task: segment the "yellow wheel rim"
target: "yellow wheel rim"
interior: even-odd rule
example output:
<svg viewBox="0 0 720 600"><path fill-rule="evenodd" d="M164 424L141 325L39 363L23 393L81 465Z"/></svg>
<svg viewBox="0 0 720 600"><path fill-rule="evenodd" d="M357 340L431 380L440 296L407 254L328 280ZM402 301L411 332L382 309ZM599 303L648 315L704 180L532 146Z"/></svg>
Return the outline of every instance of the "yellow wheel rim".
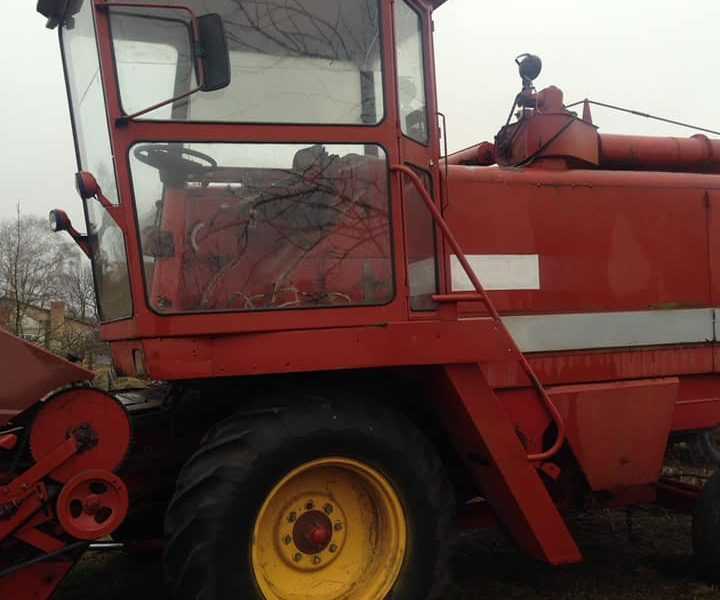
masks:
<svg viewBox="0 0 720 600"><path fill-rule="evenodd" d="M280 481L269 494L256 519L251 554L252 568L258 586L266 600L384 600L391 591L400 573L406 553L407 528L404 510L397 494L388 480L376 470L355 460L334 457L312 461L297 468Z"/></svg>

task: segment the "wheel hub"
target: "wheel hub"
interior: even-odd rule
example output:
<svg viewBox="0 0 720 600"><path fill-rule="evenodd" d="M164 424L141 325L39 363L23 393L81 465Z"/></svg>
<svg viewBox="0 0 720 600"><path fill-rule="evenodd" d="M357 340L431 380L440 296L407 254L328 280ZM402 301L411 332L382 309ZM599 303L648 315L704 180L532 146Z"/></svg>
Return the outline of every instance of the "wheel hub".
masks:
<svg viewBox="0 0 720 600"><path fill-rule="evenodd" d="M399 497L386 477L371 466L349 458L327 457L303 464L284 477L269 493L256 519L252 548L252 566L256 582L265 600L296 600L301 597L307 600L375 600L388 597L401 571L406 551L407 535L406 517Z"/></svg>
<svg viewBox="0 0 720 600"><path fill-rule="evenodd" d="M302 515L293 528L293 540L296 546L305 554L313 554L321 552L328 546L332 536L332 524L327 516L319 511L311 511Z"/></svg>
<svg viewBox="0 0 720 600"><path fill-rule="evenodd" d="M305 571L316 571L324 568L333 562L341 552L345 541L345 526L346 520L344 512L335 500L325 494L299 496L282 514L278 524L281 553L287 564L298 570Z"/></svg>

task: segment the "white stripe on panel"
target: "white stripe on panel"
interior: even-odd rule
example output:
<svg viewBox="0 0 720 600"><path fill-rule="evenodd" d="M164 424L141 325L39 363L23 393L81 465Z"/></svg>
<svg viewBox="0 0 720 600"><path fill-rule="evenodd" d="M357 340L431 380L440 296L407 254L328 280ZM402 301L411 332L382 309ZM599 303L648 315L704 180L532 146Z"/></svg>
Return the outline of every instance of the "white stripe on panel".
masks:
<svg viewBox="0 0 720 600"><path fill-rule="evenodd" d="M475 273L486 290L540 290L539 255L465 255ZM452 291L457 292L475 290L455 254L451 256Z"/></svg>
<svg viewBox="0 0 720 600"><path fill-rule="evenodd" d="M589 349L709 342L716 339L714 309L689 309L598 313L509 316L502 319L522 351L531 352Z"/></svg>

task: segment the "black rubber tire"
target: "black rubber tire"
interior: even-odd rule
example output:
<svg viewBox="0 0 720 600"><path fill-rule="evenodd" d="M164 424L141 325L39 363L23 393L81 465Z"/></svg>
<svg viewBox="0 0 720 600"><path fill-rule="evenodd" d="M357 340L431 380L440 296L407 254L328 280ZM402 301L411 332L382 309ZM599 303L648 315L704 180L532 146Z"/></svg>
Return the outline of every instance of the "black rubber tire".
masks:
<svg viewBox="0 0 720 600"><path fill-rule="evenodd" d="M697 502L693 517L693 547L696 565L701 576L714 582L720 581L720 470L714 473L706 483L700 497Z"/></svg>
<svg viewBox="0 0 720 600"><path fill-rule="evenodd" d="M217 425L206 437L201 447L183 467L165 521L167 541L164 564L171 597L180 600L263 600L253 576L250 557L251 537L257 514L270 491L290 471L312 460L330 456L348 457L366 463L383 473L393 485L403 502L408 522L409 542L405 563L390 597L394 600L427 600L441 597L447 581L447 563L454 513L453 492L443 466L431 444L407 419L377 404L358 399L339 401L314 397L294 399L293 406L239 414Z"/></svg>

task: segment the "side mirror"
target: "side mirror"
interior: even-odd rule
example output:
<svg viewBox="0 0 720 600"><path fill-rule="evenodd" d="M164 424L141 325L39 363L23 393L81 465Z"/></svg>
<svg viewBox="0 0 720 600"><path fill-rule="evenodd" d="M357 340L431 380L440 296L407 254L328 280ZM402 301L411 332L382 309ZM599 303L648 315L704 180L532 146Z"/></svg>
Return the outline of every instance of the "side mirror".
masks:
<svg viewBox="0 0 720 600"><path fill-rule="evenodd" d="M129 121L199 92L210 92L230 86L231 78L230 56L222 18L219 14L213 13L197 17L190 8L185 6L157 5L141 2L126 2L103 3L104 8L111 9L115 7L131 6L137 11L144 9L164 9L170 11L183 11L192 15L188 25L187 48L180 49L180 55L186 59L191 56L197 83L196 87L159 102L118 118L117 122L118 126L125 126ZM166 34L164 20L154 16L145 16L140 13L130 15L120 12L111 14L120 19L140 19L145 21L142 26L136 23L132 25L126 23L124 28L118 27L125 37L120 39L134 40L134 35L143 42L152 41L156 36L159 41ZM158 28L155 33L152 28ZM132 57L129 62L135 62Z"/></svg>
<svg viewBox="0 0 720 600"><path fill-rule="evenodd" d="M59 209L50 210L49 217L49 223L51 231L55 233L72 229L72 224L66 212Z"/></svg>
<svg viewBox="0 0 720 600"><path fill-rule="evenodd" d="M38 0L36 7L37 11L48 19L47 26L50 29L54 29L60 24L65 22L80 11L82 6L82 0Z"/></svg>
<svg viewBox="0 0 720 600"><path fill-rule="evenodd" d="M95 178L90 172L82 171L77 173L75 177L76 189L81 198L85 200L98 196L101 192L100 187Z"/></svg>
<svg viewBox="0 0 720 600"><path fill-rule="evenodd" d="M88 241L87 236L81 234L74 228L70 219L64 210L55 209L49 212L49 221L50 229L54 232L59 232L66 231L85 254L91 259L91 250Z"/></svg>
<svg viewBox="0 0 720 600"><path fill-rule="evenodd" d="M228 86L231 81L231 74L229 52L226 39L223 21L219 14L209 14L196 18L196 32L197 38L195 46L196 55L202 65L201 90L207 92L222 89Z"/></svg>
<svg viewBox="0 0 720 600"><path fill-rule="evenodd" d="M95 198L100 204L109 214L119 227L125 231L125 218L121 207L112 203L103 193L101 188L95 177L90 173L86 171L76 173L75 180L77 192L84 201Z"/></svg>

